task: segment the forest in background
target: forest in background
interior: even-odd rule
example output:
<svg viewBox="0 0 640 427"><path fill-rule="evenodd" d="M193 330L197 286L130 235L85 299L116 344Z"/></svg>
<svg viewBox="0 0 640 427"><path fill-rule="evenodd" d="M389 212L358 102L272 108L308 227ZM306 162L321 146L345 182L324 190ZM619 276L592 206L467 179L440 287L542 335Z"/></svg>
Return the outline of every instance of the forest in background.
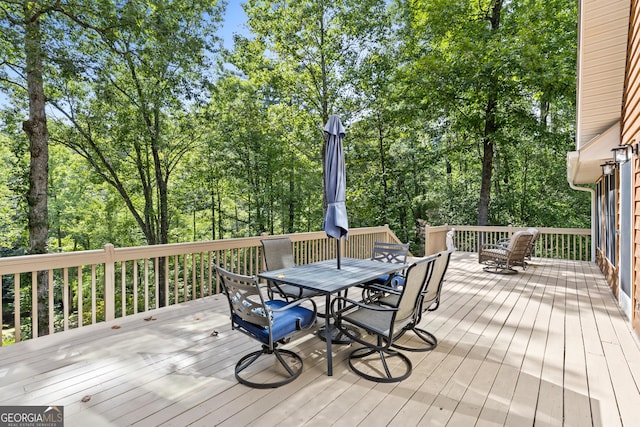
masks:
<svg viewBox="0 0 640 427"><path fill-rule="evenodd" d="M577 6L575 0L330 0L246 1L248 36L236 35L233 49L225 51L216 36L225 4L209 0L36 0L1 0L0 5L0 88L5 100L0 119L0 257L34 252L34 228L45 227L47 252L92 249L111 243L119 247L319 230L322 225L322 128L330 114L339 114L346 127L347 208L351 227L388 224L402 241L415 243L417 223L558 227L589 227L589 195L571 190L566 181L566 152L575 149ZM46 131L46 175L34 174L34 88L42 86ZM37 200L34 179L44 179L46 195ZM39 207L44 197L46 220L38 221Z"/></svg>

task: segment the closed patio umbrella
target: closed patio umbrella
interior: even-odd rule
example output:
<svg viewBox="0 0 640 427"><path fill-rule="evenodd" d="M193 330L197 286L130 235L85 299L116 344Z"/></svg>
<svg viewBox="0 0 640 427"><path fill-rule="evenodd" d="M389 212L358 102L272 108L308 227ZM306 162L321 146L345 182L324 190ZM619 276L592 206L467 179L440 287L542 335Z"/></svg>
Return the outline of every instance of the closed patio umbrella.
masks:
<svg viewBox="0 0 640 427"><path fill-rule="evenodd" d="M337 268L340 269L340 240L343 236L347 239L348 229L348 220L345 201L346 201L346 179L344 155L342 141L345 135L345 131L340 118L336 115L331 115L324 128L326 142L324 180L327 201L327 205L323 227L328 237L335 238L337 245Z"/></svg>

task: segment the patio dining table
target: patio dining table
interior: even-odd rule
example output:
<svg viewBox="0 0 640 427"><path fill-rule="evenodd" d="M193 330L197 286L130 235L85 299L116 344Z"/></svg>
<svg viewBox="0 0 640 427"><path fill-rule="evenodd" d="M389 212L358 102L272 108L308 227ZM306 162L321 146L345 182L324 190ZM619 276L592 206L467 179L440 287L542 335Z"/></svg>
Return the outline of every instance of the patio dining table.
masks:
<svg viewBox="0 0 640 427"><path fill-rule="evenodd" d="M340 270L336 266L336 260L332 259L308 264L298 265L292 267L264 272L257 274L260 278L286 284L292 285L322 293L326 298L325 330L329 331L331 325L328 312L331 301L331 295L347 289L354 286L368 282L380 276L393 273L407 268L408 264L380 262L368 259L342 258ZM326 339L327 353L327 375L331 377L333 373L332 358L332 339Z"/></svg>

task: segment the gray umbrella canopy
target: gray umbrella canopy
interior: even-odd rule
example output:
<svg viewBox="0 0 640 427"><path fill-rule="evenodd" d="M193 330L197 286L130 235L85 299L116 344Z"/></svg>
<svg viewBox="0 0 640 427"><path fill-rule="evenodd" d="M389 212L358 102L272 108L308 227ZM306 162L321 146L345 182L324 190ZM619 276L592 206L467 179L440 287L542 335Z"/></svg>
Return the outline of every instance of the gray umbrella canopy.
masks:
<svg viewBox="0 0 640 427"><path fill-rule="evenodd" d="M338 269L340 265L339 239L344 236L346 239L348 232L348 220L345 201L346 201L346 179L344 155L342 141L345 135L345 130L340 119L337 115L331 115L324 128L326 139L325 164L325 182L324 182L327 200L327 208L324 221L323 228L327 235L338 240Z"/></svg>

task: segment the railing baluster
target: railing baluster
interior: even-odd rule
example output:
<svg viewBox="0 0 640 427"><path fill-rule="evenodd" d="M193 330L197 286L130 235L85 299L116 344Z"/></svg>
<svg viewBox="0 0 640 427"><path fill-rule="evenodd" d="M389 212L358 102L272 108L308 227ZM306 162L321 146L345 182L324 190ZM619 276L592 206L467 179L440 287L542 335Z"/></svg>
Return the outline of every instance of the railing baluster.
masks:
<svg viewBox="0 0 640 427"><path fill-rule="evenodd" d="M32 326L32 337L36 339L39 335L39 320L38 315L37 304L33 304L34 300L36 302L38 301L37 284L37 271L32 273L32 278L31 282L32 288L32 305L31 310L32 316L31 320Z"/></svg>
<svg viewBox="0 0 640 427"><path fill-rule="evenodd" d="M205 294L204 285L204 256L203 252L198 254L199 260L200 269L199 276L199 281L198 281L200 289L200 298L204 298Z"/></svg>
<svg viewBox="0 0 640 427"><path fill-rule="evenodd" d="M79 266L77 272L77 277L78 285L77 283L78 301L78 327L82 327L84 322L83 323L84 318L83 303L84 296L83 285L83 266Z"/></svg>
<svg viewBox="0 0 640 427"><path fill-rule="evenodd" d="M121 305L121 316L124 317L127 315L127 297L126 274L126 262L122 261L120 264L121 268L121 300L122 298Z"/></svg>
<svg viewBox="0 0 640 427"><path fill-rule="evenodd" d="M97 300L96 291L96 265L92 263L91 268L91 314L92 324L95 324L97 321L97 303L96 298Z"/></svg>
<svg viewBox="0 0 640 427"><path fill-rule="evenodd" d="M191 254L191 279L193 292L192 293L192 300L198 299L197 298L197 275L196 256L195 254Z"/></svg>
<svg viewBox="0 0 640 427"><path fill-rule="evenodd" d="M21 342L21 314L22 310L20 302L20 297L21 293L20 286L20 273L15 273L14 276L14 336L15 342Z"/></svg>
<svg viewBox="0 0 640 427"><path fill-rule="evenodd" d="M134 259L133 262L133 301L134 307L133 311L135 315L137 313L139 312L138 307L139 304L138 299L138 287L139 275L138 271L139 267L138 263L138 259Z"/></svg>
<svg viewBox="0 0 640 427"><path fill-rule="evenodd" d="M66 266L63 270L63 298L62 302L63 312L63 330L69 330L69 286L68 269Z"/></svg>
<svg viewBox="0 0 640 427"><path fill-rule="evenodd" d="M163 303L160 299L160 281L159 283L160 277L160 261L159 257L153 257L154 265L153 273L154 283L154 293L155 307L156 309L163 305ZM166 292L165 297L164 305L166 305ZM165 283L163 283L162 286L165 287Z"/></svg>
<svg viewBox="0 0 640 427"><path fill-rule="evenodd" d="M179 267L178 269L179 261L179 255L175 255L172 257L173 261L173 294L174 304L178 304L179 302Z"/></svg>
<svg viewBox="0 0 640 427"><path fill-rule="evenodd" d="M213 267L212 252L207 252L207 288L208 295L212 295L213 290L212 289L213 283L213 279L212 275L213 271Z"/></svg>
<svg viewBox="0 0 640 427"><path fill-rule="evenodd" d="M148 269L148 258L145 258L143 262L143 272L144 294L144 312L148 311L149 307L149 290Z"/></svg>
<svg viewBox="0 0 640 427"><path fill-rule="evenodd" d="M48 333L52 335L55 331L54 318L54 285L55 281L54 280L53 269L49 269L47 272L48 284L47 282L48 288Z"/></svg>

